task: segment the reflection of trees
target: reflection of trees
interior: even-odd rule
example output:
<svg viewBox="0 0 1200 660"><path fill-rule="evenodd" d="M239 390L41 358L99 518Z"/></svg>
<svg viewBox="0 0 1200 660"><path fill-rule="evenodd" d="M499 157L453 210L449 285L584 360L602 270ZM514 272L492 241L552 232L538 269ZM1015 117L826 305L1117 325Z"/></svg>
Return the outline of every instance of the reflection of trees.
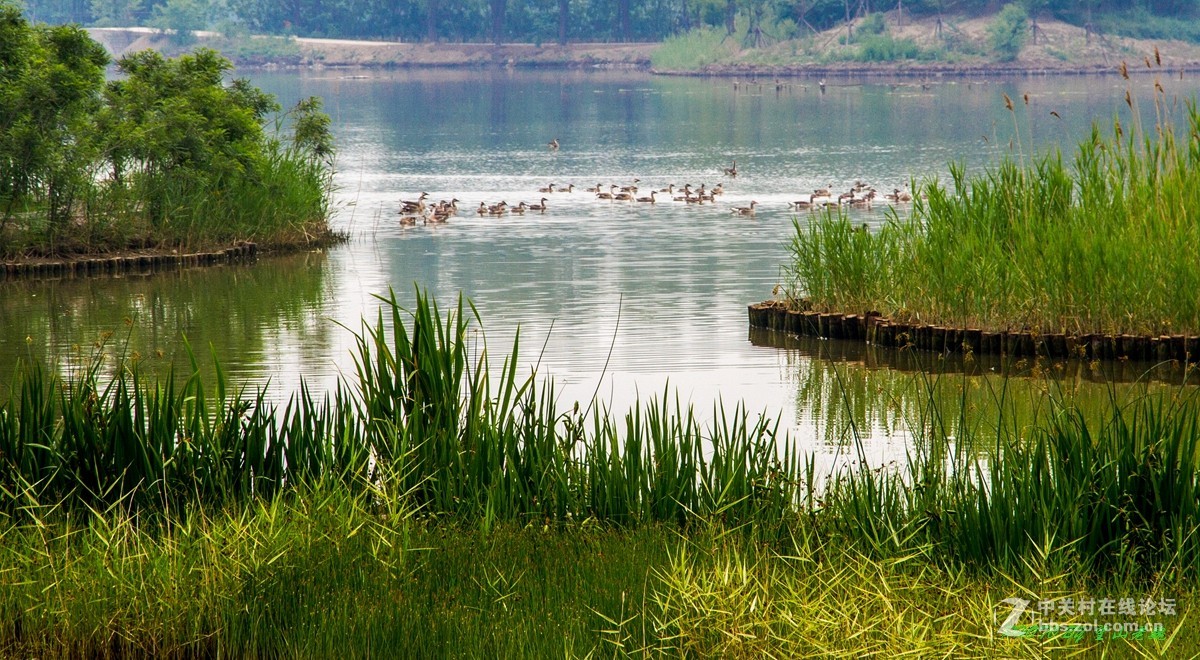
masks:
<svg viewBox="0 0 1200 660"><path fill-rule="evenodd" d="M91 358L98 343L104 343L105 369L112 369L119 355L138 356L146 369L162 374L172 364L179 374L190 370L183 338L192 346L203 373L213 371L209 345L214 347L224 369L252 376L277 357L281 348L270 343L272 335L287 334L292 345L306 347L298 355L316 354L329 346L335 327L319 318L319 309L326 298L325 253L307 253L264 259L253 265L192 269L116 278L0 282L0 372L10 372L18 359L39 359L67 370Z"/></svg>

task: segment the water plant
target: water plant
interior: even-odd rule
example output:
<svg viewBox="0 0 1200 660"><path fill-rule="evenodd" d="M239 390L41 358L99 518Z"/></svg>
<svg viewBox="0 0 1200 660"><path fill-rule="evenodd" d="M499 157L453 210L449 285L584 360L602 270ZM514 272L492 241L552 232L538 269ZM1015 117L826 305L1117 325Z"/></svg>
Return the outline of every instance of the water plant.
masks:
<svg viewBox="0 0 1200 660"><path fill-rule="evenodd" d="M412 310L403 310L392 293L356 334L356 374L323 397L302 388L286 405L272 404L263 389L249 394L228 385L218 363L211 388L198 373L146 382L132 362L108 377L93 368L64 376L33 363L17 375L0 419L0 650L14 653L322 653L354 641L371 649L408 640L434 654L472 630L480 648L547 654L544 639L565 640L556 652L787 653L815 640L834 654L914 643L953 654L991 642L990 609L999 591L1057 598L1086 590L1190 595L1200 568L1200 402L1189 389L1114 397L1096 421L1058 395L1018 419L999 388L994 425L981 442L978 426L964 422L966 394L955 403L931 396L911 427L913 448L899 469L869 465L852 420L845 437L859 459L819 474L813 458L799 456L768 419L718 407L707 425L666 392L618 417L602 406L561 407L550 385L516 373L519 339L496 371L485 344L472 343L473 307L461 301L447 312L420 291ZM850 602L883 614L868 618L838 608ZM968 612L961 620L930 616L947 608ZM907 621L903 638L890 638L896 621ZM863 592L862 584L888 585L888 592Z"/></svg>
<svg viewBox="0 0 1200 660"><path fill-rule="evenodd" d="M1096 125L1069 163L1058 152L1033 157L1018 153L981 173L970 176L962 166L952 166L949 186L931 180L917 187L912 211L903 217L893 213L878 233L853 232L848 220L833 213L815 215L807 225L799 223L791 245L788 294L793 299L806 298L818 309L854 313L875 310L904 321L1000 331L1026 329L1044 333L1172 335L1200 333L1200 304L1192 293L1200 284L1200 271L1185 246L1200 240L1200 223L1196 216L1200 178L1200 156L1191 137L1200 127L1196 103L1188 102L1177 128L1160 84L1155 96L1155 127L1143 130L1136 101L1126 95L1132 119L1117 118L1108 137ZM1020 103L1004 97L1014 116Z"/></svg>

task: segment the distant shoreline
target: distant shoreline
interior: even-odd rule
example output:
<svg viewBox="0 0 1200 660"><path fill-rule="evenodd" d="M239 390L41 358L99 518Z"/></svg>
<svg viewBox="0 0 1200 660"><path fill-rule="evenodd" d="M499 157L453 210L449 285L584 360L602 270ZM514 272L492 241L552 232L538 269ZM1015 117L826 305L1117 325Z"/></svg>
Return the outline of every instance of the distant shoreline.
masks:
<svg viewBox="0 0 1200 660"><path fill-rule="evenodd" d="M227 39L215 33L197 33L196 46L214 47L240 67L267 69L494 69L631 70L666 76L739 78L744 77L786 78L855 77L888 78L948 78L974 76L1117 75L1119 61L1087 63L1047 62L973 63L904 62L882 63L841 62L813 64L716 64L696 70L673 70L653 68L650 58L659 43L591 43L545 44L419 43L304 38L254 37ZM115 57L149 48L171 55L184 51L159 31L148 28L88 28L89 33ZM255 55L253 48L244 48L258 40L265 44L273 41L289 44L291 53ZM1166 62L1156 73L1200 72L1200 60ZM236 44L246 50L240 54L222 46ZM1129 66L1130 74L1142 70L1138 66Z"/></svg>

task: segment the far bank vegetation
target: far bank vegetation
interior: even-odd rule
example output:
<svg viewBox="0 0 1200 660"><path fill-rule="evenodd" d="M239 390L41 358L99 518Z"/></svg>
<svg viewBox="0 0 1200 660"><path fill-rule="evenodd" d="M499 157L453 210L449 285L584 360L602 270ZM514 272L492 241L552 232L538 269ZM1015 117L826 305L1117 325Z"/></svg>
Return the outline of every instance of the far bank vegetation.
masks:
<svg viewBox="0 0 1200 660"><path fill-rule="evenodd" d="M111 59L79 26L31 25L13 4L0 5L0 258L79 254L143 248L205 248L248 239L267 246L305 244L327 238L333 147L328 120L317 99L304 100L282 117L273 118L280 108L274 98L241 79L225 80L232 65L214 51L202 49L172 60L147 50L117 61L118 76L106 83L105 70Z"/></svg>

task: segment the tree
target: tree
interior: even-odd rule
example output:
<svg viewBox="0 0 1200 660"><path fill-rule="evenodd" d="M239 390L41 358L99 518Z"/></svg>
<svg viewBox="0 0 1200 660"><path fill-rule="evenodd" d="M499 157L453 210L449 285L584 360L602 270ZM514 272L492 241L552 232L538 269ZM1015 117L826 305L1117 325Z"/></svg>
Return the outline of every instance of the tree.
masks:
<svg viewBox="0 0 1200 660"><path fill-rule="evenodd" d="M134 176L141 197L148 200L147 213L152 224L159 227L172 214L171 202L176 199L188 199L200 190L216 191L230 182L254 175L263 147L262 123L266 114L279 109L273 97L258 90L244 80L236 80L227 88L222 77L233 66L213 50L204 49L171 61L154 51L142 51L122 58L117 65L126 78L109 82L104 94L108 105L102 119L106 155L117 180L129 173Z"/></svg>
<svg viewBox="0 0 1200 660"><path fill-rule="evenodd" d="M77 26L30 26L13 5L0 4L0 213L0 240L17 207L37 203L45 208L49 231L52 236L63 230L69 220L77 194L90 180L86 164L92 161L95 148L91 127L109 58L105 50Z"/></svg>
<svg viewBox="0 0 1200 660"><path fill-rule="evenodd" d="M1010 3L1001 10L987 28L988 40L992 50L1000 61L1011 61L1016 59L1028 36L1028 16L1024 8L1016 3Z"/></svg>
<svg viewBox="0 0 1200 660"><path fill-rule="evenodd" d="M492 40L495 45L500 45L504 39L505 15L507 8L507 0L489 0L490 13L491 19L491 34Z"/></svg>
<svg viewBox="0 0 1200 660"><path fill-rule="evenodd" d="M558 8L559 12L558 25L558 43L561 45L566 45L568 40L569 2L569 0L558 0Z"/></svg>
<svg viewBox="0 0 1200 660"><path fill-rule="evenodd" d="M99 26L115 27L139 25L143 9L143 0L91 0L90 4L95 24Z"/></svg>
<svg viewBox="0 0 1200 660"><path fill-rule="evenodd" d="M190 45L196 41L195 32L207 28L212 11L212 4L210 0L168 0L165 5L155 7L152 26L169 32L173 41L180 45Z"/></svg>

